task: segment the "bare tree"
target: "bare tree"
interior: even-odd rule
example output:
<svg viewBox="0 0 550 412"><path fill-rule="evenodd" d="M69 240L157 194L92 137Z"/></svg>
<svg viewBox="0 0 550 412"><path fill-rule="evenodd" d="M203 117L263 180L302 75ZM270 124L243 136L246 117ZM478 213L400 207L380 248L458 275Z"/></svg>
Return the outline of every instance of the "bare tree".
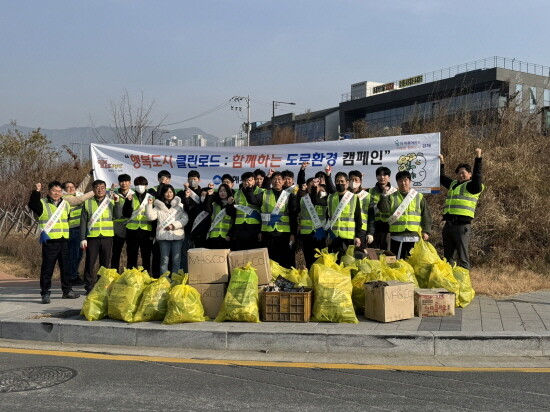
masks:
<svg viewBox="0 0 550 412"><path fill-rule="evenodd" d="M155 102L146 103L143 92L141 92L141 97L137 105L132 102L129 94L126 89L119 101L110 101L112 123L111 126L114 143L129 144L152 144L155 133L166 118L165 116L159 123L154 123L151 116ZM95 134L99 141L105 142L108 140L102 135L94 125Z"/></svg>

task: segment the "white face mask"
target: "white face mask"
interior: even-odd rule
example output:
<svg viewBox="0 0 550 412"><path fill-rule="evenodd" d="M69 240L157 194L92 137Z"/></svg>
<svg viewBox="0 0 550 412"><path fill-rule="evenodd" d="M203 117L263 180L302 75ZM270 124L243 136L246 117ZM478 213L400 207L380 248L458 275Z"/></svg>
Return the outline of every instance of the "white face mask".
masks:
<svg viewBox="0 0 550 412"><path fill-rule="evenodd" d="M361 185L361 183L359 182L353 182L352 184L352 188L355 189L359 188Z"/></svg>
<svg viewBox="0 0 550 412"><path fill-rule="evenodd" d="M146 189L146 186L144 185L139 185L135 187L136 192L140 194L141 194L145 193Z"/></svg>
<svg viewBox="0 0 550 412"><path fill-rule="evenodd" d="M322 198L326 197L327 196L327 192L323 191L321 193L320 191L319 197Z"/></svg>
<svg viewBox="0 0 550 412"><path fill-rule="evenodd" d="M189 186L192 188L196 188L198 185L198 181L196 180L192 180L189 182Z"/></svg>

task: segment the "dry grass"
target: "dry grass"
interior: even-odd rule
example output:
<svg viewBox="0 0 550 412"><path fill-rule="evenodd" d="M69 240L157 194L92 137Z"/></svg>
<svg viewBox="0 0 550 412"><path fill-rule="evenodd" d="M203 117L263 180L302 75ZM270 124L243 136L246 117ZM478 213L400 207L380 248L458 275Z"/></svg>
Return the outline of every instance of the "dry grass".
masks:
<svg viewBox="0 0 550 412"><path fill-rule="evenodd" d="M22 234L11 234L6 238L0 236L0 270L4 273L12 274L19 277L31 278L35 279L40 277L41 255L41 246L37 238L30 235L26 240ZM54 273L54 278L59 278L59 273L57 267Z"/></svg>
<svg viewBox="0 0 550 412"><path fill-rule="evenodd" d="M18 277L25 278L38 278L39 276L32 277L27 267L21 264L21 262L16 258L12 256L6 255L2 255L0 258L0 273L7 274Z"/></svg>
<svg viewBox="0 0 550 412"><path fill-rule="evenodd" d="M503 265L498 267L485 266L472 269L470 274L473 287L477 294L490 296L494 298L501 298L522 293L526 293L541 290L550 290L550 277L528 269L519 269L510 265Z"/></svg>

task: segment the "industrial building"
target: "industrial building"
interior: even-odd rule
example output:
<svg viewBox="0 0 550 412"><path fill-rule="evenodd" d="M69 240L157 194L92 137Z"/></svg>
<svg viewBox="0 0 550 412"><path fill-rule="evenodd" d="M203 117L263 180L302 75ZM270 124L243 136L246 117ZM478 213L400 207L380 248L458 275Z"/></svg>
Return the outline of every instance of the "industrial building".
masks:
<svg viewBox="0 0 550 412"><path fill-rule="evenodd" d="M250 135L250 145L261 145L272 144L273 140L273 132L278 133L290 133L294 138L294 142L298 143L322 141L327 140L337 140L339 131L339 107L331 108L297 115L290 113L272 117L271 121L253 123Z"/></svg>
<svg viewBox="0 0 550 412"><path fill-rule="evenodd" d="M428 73L409 76L402 79L380 84L356 83L352 85L351 92L344 95L340 107L340 132L352 132L354 121L363 120L369 129L378 130L388 127L400 127L405 134L409 123L412 119L428 119L438 113L452 114L460 110L472 112L492 110L514 104L517 111L541 115L541 126L547 130L550 126L550 67L499 57L489 58Z"/></svg>
<svg viewBox="0 0 550 412"><path fill-rule="evenodd" d="M519 112L539 116L542 130L548 133L550 129L550 67L496 56L427 73L406 75L401 79L386 82L366 81L352 84L350 92L342 95L342 100L338 107L297 115L291 113L273 117L271 121L253 124L250 145L272 144L275 131L285 129L293 133L295 142L309 142L323 140L334 140L344 137L352 137L355 122L362 121L368 130L375 131L394 128L397 134L409 132L411 122L425 121L438 114L451 115L460 111L472 113L498 113L498 109L512 105Z"/></svg>

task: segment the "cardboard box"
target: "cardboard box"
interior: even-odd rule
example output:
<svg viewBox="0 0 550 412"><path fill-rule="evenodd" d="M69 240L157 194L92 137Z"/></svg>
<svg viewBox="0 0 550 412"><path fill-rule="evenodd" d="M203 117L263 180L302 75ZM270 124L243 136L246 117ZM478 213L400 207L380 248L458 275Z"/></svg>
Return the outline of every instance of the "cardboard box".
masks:
<svg viewBox="0 0 550 412"><path fill-rule="evenodd" d="M212 283L226 283L229 279L229 272L228 268L227 257L230 251L229 249L216 249L196 248L188 250L188 263L189 283L190 285Z"/></svg>
<svg viewBox="0 0 550 412"><path fill-rule="evenodd" d="M392 263L396 262L396 258L395 254L388 250L370 248L365 249L370 260L379 260L379 259L382 254L386 256L386 262L388 263Z"/></svg>
<svg viewBox="0 0 550 412"><path fill-rule="evenodd" d="M369 319L376 320L380 322L390 322L414 317L414 283L395 281L375 281L364 284L365 292L365 317Z"/></svg>
<svg viewBox="0 0 550 412"><path fill-rule="evenodd" d="M267 248L257 248L259 249L254 249L239 251L234 251L229 253L229 268L230 272L235 268L245 266L249 261L256 270L258 277L258 285L266 285L270 283L272 276L268 251Z"/></svg>
<svg viewBox="0 0 550 412"><path fill-rule="evenodd" d="M455 294L443 288L435 288L433 289L415 289L414 294L414 308L415 316L424 317L428 317L455 316Z"/></svg>
<svg viewBox="0 0 550 412"><path fill-rule="evenodd" d="M226 290L226 283L220 284L197 284L191 285L200 293L201 297L201 301L204 308L205 315L211 318L211 319L215 319L218 313L223 302Z"/></svg>

